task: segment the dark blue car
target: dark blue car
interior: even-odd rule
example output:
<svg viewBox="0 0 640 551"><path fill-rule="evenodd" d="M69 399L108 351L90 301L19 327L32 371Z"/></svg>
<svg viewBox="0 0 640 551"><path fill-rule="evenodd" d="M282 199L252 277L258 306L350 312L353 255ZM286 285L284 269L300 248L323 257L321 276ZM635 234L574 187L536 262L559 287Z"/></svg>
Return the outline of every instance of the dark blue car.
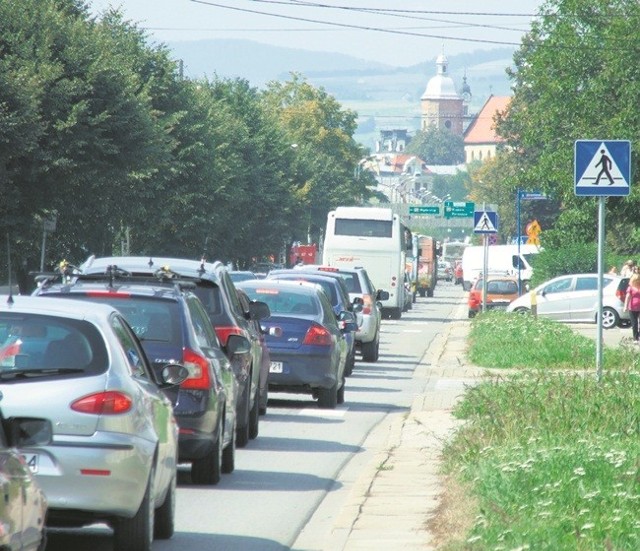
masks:
<svg viewBox="0 0 640 551"><path fill-rule="evenodd" d="M267 303L272 314L261 322L270 356L269 391L311 394L318 402L320 408L333 408L344 401L345 383L345 369L348 352L347 334L356 329L355 317L351 312L343 311L336 315L326 294L319 285L308 282L264 279L259 281L250 281L237 283L251 299Z"/></svg>

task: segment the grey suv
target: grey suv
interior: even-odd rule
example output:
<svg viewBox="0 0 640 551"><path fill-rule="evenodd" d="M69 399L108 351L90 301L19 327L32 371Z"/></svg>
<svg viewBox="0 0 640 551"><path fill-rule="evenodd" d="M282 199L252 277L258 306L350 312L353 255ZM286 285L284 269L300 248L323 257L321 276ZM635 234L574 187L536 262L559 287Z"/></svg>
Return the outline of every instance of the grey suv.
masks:
<svg viewBox="0 0 640 551"><path fill-rule="evenodd" d="M355 304L360 303L362 308L358 314L358 319L362 319L355 336L356 346L361 352L363 360L367 362L377 362L379 355L379 348L381 321L381 308L379 301L389 299L389 293L384 290L377 290L371 281L365 269L361 267L346 268L342 267L339 268L319 265L301 265L294 268L298 270L311 271L342 277L346 283L351 301Z"/></svg>
<svg viewBox="0 0 640 551"><path fill-rule="evenodd" d="M237 355L248 352L248 342L239 335L223 350L201 302L194 293L195 285L191 282L183 282L162 270L151 276L135 276L119 268L112 267L104 273L91 275L75 274L71 282L57 282L55 278L45 279L34 293L39 296L55 297L60 300L75 299L107 304L119 310L138 337L155 370L161 369L164 365L179 362L188 369L189 375L170 397L174 405L174 411L179 427L179 461L191 463L191 480L197 484L218 484L222 472L231 473L235 467L236 405L238 386L232 367Z"/></svg>

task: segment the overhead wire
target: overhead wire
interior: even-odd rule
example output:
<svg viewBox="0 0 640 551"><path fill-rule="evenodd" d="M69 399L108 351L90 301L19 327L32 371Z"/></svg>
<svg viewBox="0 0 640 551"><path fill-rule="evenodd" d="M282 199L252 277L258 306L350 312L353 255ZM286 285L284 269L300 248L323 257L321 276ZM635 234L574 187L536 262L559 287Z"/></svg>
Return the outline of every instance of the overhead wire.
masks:
<svg viewBox="0 0 640 551"><path fill-rule="evenodd" d="M296 16L280 14L235 6L231 6L208 0L190 0L191 2L204 5L246 13L250 13L288 20L301 21L309 23L322 24L340 28L381 32L383 33L417 37L424 38L433 38L444 40L490 44L506 46L520 46L518 42L505 41L482 39L476 39L468 37L455 37L443 35L421 33L403 29L404 30L386 28L367 25L360 25L321 20Z"/></svg>

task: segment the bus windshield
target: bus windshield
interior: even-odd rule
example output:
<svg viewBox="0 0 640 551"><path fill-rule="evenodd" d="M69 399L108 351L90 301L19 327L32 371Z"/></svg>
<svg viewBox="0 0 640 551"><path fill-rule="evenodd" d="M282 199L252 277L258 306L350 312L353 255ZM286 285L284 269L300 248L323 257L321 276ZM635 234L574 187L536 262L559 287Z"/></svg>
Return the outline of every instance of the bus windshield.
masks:
<svg viewBox="0 0 640 551"><path fill-rule="evenodd" d="M353 236L373 237L392 238L392 233L393 225L391 220L377 220L357 219L335 218L334 235Z"/></svg>

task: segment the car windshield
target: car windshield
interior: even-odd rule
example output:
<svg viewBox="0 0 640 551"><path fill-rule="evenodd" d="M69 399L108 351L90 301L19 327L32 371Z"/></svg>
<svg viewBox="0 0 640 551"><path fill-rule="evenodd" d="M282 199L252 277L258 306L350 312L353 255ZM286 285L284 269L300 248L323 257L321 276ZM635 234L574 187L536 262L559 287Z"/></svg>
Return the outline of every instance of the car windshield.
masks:
<svg viewBox="0 0 640 551"><path fill-rule="evenodd" d="M104 372L108 365L108 355L104 341L97 328L87 321L71 319L61 317L9 312L0 315L0 377L5 381L15 378L27 379L35 377L63 375L71 373L83 373L87 375L93 375Z"/></svg>

